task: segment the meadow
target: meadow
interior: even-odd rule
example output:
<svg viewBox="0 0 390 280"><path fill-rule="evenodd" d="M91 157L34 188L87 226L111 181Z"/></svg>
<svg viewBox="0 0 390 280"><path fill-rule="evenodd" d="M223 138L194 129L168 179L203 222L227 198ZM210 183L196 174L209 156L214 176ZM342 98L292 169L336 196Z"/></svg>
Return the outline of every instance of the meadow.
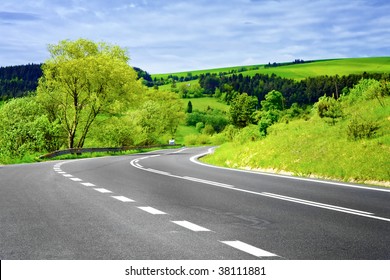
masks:
<svg viewBox="0 0 390 280"><path fill-rule="evenodd" d="M261 65L238 66L203 70L199 70L183 72L162 74L155 74L151 76L158 79L162 78L166 79L170 75L174 75L180 77L187 77L189 72L193 75L197 75L209 73L217 73L224 72L228 73L236 70L245 76L253 76L256 74L275 74L282 77L300 80L309 77L325 75L339 75L360 74L364 72L371 73L390 73L390 57L371 57L369 58L353 58L341 59L319 60L301 64L297 64L266 68L264 64ZM247 71L239 71L243 69Z"/></svg>

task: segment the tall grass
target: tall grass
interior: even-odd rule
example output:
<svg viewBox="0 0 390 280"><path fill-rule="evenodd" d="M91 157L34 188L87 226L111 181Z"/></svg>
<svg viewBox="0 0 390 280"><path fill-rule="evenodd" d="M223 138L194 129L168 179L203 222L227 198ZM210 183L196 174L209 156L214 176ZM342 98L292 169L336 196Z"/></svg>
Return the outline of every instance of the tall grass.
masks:
<svg viewBox="0 0 390 280"><path fill-rule="evenodd" d="M273 125L270 129L267 137L259 141L241 143L237 142L223 144L213 155L207 156L203 160L209 163L228 167L270 170L274 172L281 172L286 171L294 175L318 177L365 183L377 183L390 185L390 98L386 98L385 102L386 106L382 108L376 100L362 102L345 110L346 118L332 127L315 115L306 121L302 119ZM347 137L347 128L351 114L359 114L370 120L378 122L380 128L375 138L353 141Z"/></svg>

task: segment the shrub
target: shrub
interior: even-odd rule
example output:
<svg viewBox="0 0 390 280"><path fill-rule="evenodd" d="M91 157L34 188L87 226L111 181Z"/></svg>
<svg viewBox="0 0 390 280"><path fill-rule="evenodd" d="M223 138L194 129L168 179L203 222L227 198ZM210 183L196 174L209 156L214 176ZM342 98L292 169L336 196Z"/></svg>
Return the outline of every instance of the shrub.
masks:
<svg viewBox="0 0 390 280"><path fill-rule="evenodd" d="M215 131L212 125L208 124L204 126L202 133L208 135L212 135L216 132Z"/></svg>
<svg viewBox="0 0 390 280"><path fill-rule="evenodd" d="M249 142L253 142L258 140L262 138L262 136L257 126L255 125L250 125L240 130L240 132L234 137L234 141L241 143Z"/></svg>
<svg viewBox="0 0 390 280"><path fill-rule="evenodd" d="M321 118L325 119L326 122L332 125L336 123L338 119L342 117L343 115L342 109L340 104L335 98L326 96L321 96L323 97L320 97L318 102L314 105L317 112L320 117Z"/></svg>
<svg viewBox="0 0 390 280"><path fill-rule="evenodd" d="M184 139L185 145L189 146L198 145L202 145L211 144L212 142L211 138L209 135L201 134L197 135L191 134L192 135L187 135Z"/></svg>
<svg viewBox="0 0 390 280"><path fill-rule="evenodd" d="M201 131L205 128L205 124L202 122L198 122L196 125L196 130L199 132L203 132Z"/></svg>
<svg viewBox="0 0 390 280"><path fill-rule="evenodd" d="M375 136L380 126L377 122L362 119L355 116L350 121L347 127L347 134L349 139L355 140L367 138L371 138Z"/></svg>

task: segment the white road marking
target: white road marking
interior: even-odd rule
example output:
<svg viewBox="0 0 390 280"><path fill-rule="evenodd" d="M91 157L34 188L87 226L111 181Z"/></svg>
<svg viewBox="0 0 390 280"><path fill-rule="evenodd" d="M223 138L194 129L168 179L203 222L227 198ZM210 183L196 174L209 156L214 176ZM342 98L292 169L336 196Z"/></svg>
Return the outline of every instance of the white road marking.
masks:
<svg viewBox="0 0 390 280"><path fill-rule="evenodd" d="M184 179L188 180L202 183L216 186L228 188L235 188L233 187L235 186L222 183L206 180L192 177L186 176L182 177L182 179Z"/></svg>
<svg viewBox="0 0 390 280"><path fill-rule="evenodd" d="M72 177L74 178L68 178L71 180L77 182L81 182L82 180L83 179Z"/></svg>
<svg viewBox="0 0 390 280"><path fill-rule="evenodd" d="M302 204L328 209L332 210L337 211L354 214L358 214L373 215L373 213L358 210L354 209L346 208L333 205L320 203L301 199L285 196L269 193L264 192L262 195L275 198L277 199L289 201Z"/></svg>
<svg viewBox="0 0 390 280"><path fill-rule="evenodd" d="M253 255L257 257L277 257L277 255L253 246L243 242L239 241L219 241L225 244L247 253Z"/></svg>
<svg viewBox="0 0 390 280"><path fill-rule="evenodd" d="M180 153L188 149L189 148L183 148L177 151L171 153L174 154Z"/></svg>
<svg viewBox="0 0 390 280"><path fill-rule="evenodd" d="M209 229L205 228L190 222L186 221L171 221L174 223L181 226L193 231L197 232L202 231L210 231Z"/></svg>
<svg viewBox="0 0 390 280"><path fill-rule="evenodd" d="M101 193L112 193L112 191L102 188L95 188L93 189Z"/></svg>
<svg viewBox="0 0 390 280"><path fill-rule="evenodd" d="M239 188L235 187L235 186L217 182L210 181L202 179L186 176L180 176L171 174L167 174L162 171L159 174L163 175L197 182L242 192L252 194L283 200L315 207L331 210L359 216L390 222L390 218L386 218L377 216L376 217L374 213L353 209L311 201L307 201L302 199L282 196L280 195L263 192L257 192ZM278 177L283 177L293 179L308 181L317 181L316 180L301 178L291 177L280 175L275 176ZM159 171L157 170L152 171L145 168L141 168L135 165L134 160L129 163L134 167L150 172ZM208 153L203 154L191 157L191 161L196 162L195 158ZM209 165L197 162L199 164L207 166L217 168L221 168ZM230 170L248 172L244 170L241 170L229 169ZM249 172L247 173L262 174L258 172ZM355 187L352 185L344 184L340 183L342 185L350 186ZM327 183L329 182L319 181L318 182ZM329 184L339 184L330 182ZM275 174L271 174L270 176L277 175ZM267 172L265 175L269 175Z"/></svg>
<svg viewBox="0 0 390 280"><path fill-rule="evenodd" d="M80 183L83 185L89 187L93 187L96 185L88 182L85 183Z"/></svg>
<svg viewBox="0 0 390 280"><path fill-rule="evenodd" d="M58 174L66 174L66 172L62 171L57 171Z"/></svg>
<svg viewBox="0 0 390 280"><path fill-rule="evenodd" d="M135 201L126 197L122 196L110 196L113 198L119 200L123 202L135 202Z"/></svg>
<svg viewBox="0 0 390 280"><path fill-rule="evenodd" d="M162 215L166 214L166 213L154 208L150 207L137 207L140 209L154 215Z"/></svg>
<svg viewBox="0 0 390 280"><path fill-rule="evenodd" d="M220 169L224 170L228 170L236 172L248 173L258 175L262 175L282 178L294 180L306 181L325 184L334 185L353 188L362 189L373 191L390 192L390 189L379 188L359 186L346 183L327 181L308 178L304 178L278 174L256 171L246 170L230 168L211 165L198 161L197 159L208 154L212 153L213 149L214 148L210 148L207 152L196 155L191 157L190 161L196 164L212 168Z"/></svg>
<svg viewBox="0 0 390 280"><path fill-rule="evenodd" d="M69 174L63 174L64 177L73 177L73 175Z"/></svg>
<svg viewBox="0 0 390 280"><path fill-rule="evenodd" d="M170 175L170 173L163 171L153 169L149 168L147 170L151 172L160 174L165 175ZM141 165L140 167L142 168ZM139 167L139 164L138 165Z"/></svg>

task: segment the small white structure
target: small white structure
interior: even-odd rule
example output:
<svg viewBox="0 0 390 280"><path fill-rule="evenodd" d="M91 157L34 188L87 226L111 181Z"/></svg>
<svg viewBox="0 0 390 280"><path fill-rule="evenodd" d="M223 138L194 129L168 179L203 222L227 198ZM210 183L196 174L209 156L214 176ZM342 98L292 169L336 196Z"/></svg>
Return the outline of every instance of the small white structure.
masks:
<svg viewBox="0 0 390 280"><path fill-rule="evenodd" d="M169 141L169 145L175 145L175 140L174 139L170 139Z"/></svg>

